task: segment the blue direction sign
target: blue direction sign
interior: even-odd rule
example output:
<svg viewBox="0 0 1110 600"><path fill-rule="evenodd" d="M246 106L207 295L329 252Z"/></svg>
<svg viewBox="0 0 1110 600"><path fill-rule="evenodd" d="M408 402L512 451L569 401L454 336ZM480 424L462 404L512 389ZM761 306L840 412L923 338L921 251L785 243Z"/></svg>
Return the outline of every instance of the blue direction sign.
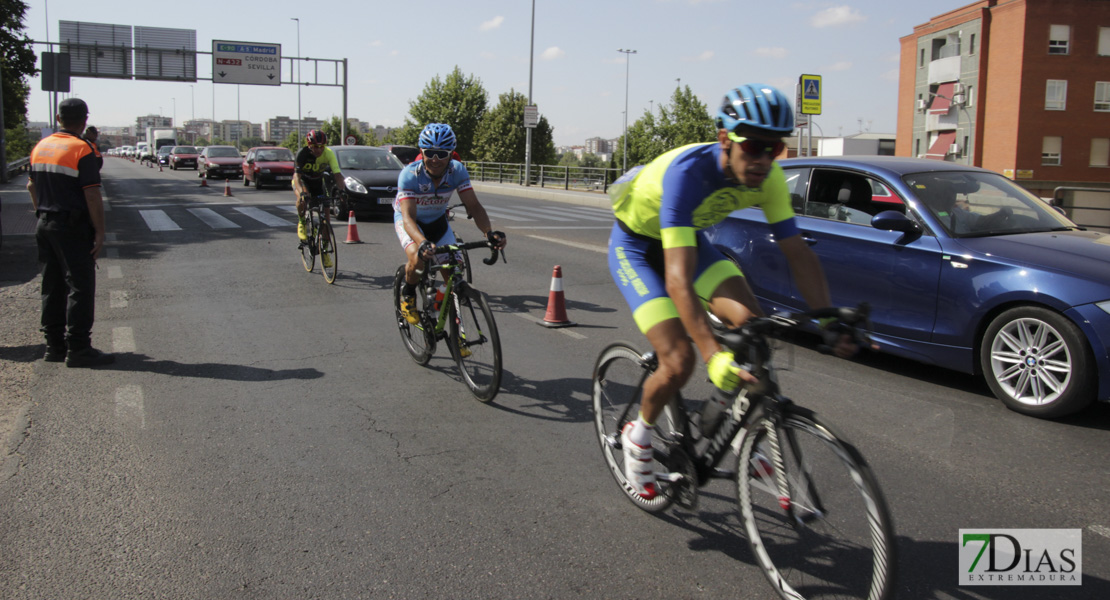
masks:
<svg viewBox="0 0 1110 600"><path fill-rule="evenodd" d="M267 44L248 42L225 41L213 40L213 82L218 83L264 85L281 85L281 44Z"/></svg>
<svg viewBox="0 0 1110 600"><path fill-rule="evenodd" d="M800 75L801 104L801 113L807 115L821 115L821 110L822 78L818 75Z"/></svg>

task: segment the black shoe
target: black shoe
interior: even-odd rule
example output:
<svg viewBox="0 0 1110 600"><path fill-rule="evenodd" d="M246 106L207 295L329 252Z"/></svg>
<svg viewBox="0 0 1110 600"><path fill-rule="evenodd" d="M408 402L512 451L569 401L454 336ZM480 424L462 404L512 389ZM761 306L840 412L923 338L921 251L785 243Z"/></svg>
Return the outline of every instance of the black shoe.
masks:
<svg viewBox="0 0 1110 600"><path fill-rule="evenodd" d="M102 352L94 348L91 347L80 350L74 351L69 351L66 356L65 361L67 367L76 368L82 368L108 365L114 363L115 359L113 354Z"/></svg>
<svg viewBox="0 0 1110 600"><path fill-rule="evenodd" d="M46 362L65 362L67 351L65 346L47 346L43 359Z"/></svg>

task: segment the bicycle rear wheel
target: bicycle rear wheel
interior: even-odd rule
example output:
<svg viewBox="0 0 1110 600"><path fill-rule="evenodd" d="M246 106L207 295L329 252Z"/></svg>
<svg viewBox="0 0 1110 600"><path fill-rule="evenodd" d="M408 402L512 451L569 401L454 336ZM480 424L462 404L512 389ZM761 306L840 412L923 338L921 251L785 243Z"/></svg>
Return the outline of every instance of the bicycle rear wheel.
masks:
<svg viewBox="0 0 1110 600"><path fill-rule="evenodd" d="M421 365L426 365L434 352L435 346L434 334L430 335L425 327L426 323L410 324L402 314L400 309L401 293L405 275L405 265L398 267L393 286L393 298L395 309L395 317L403 343L414 360ZM416 299L418 310L418 314L423 315L423 306L426 296L423 290L423 281L416 288Z"/></svg>
<svg viewBox="0 0 1110 600"><path fill-rule="evenodd" d="M497 395L502 375L502 352L496 323L485 294L465 285L455 294L459 306L451 306L452 318L448 343L463 380L476 398L484 402L489 402Z"/></svg>
<svg viewBox="0 0 1110 600"><path fill-rule="evenodd" d="M308 235L308 240L300 242L299 248L301 253L302 263L306 271L311 272L314 267L316 253L316 249L314 233L316 229L314 213L310 210L306 210L305 217L305 225Z"/></svg>
<svg viewBox="0 0 1110 600"><path fill-rule="evenodd" d="M896 562L892 519L877 482L860 453L805 408L789 407L778 427L764 415L754 415L743 441L738 461L737 478L739 503L752 551L775 591L784 599L845 598L887 599L893 595Z"/></svg>
<svg viewBox="0 0 1110 600"><path fill-rule="evenodd" d="M673 485L662 479L657 482L660 493L653 499L645 499L636 492L625 476L623 448L621 444L621 433L625 425L639 416L643 383L655 368L645 361L639 352L627 343L617 342L604 349L598 357L593 373L592 398L595 427L602 454L611 474L626 497L639 508L652 513L666 510L674 501ZM667 472L662 463L667 461L667 451L676 445L669 411L665 411L656 422L653 441L655 460L652 466L657 473Z"/></svg>
<svg viewBox="0 0 1110 600"><path fill-rule="evenodd" d="M335 281L338 271L337 244L333 228L330 219L323 212L319 220L320 224L320 234L317 238L319 251L321 258L322 273L327 283L331 284ZM330 262L330 267L326 265Z"/></svg>

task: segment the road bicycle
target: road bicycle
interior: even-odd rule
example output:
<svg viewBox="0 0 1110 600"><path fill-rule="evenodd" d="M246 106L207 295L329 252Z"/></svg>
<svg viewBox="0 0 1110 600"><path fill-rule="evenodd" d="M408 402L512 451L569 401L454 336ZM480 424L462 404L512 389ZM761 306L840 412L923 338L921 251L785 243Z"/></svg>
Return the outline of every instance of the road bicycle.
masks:
<svg viewBox="0 0 1110 600"><path fill-rule="evenodd" d="M465 280L469 283L473 283L471 264L467 250L461 250L465 272ZM473 219L468 210L465 210L465 206L462 202L448 206L446 212L448 220L454 220L455 209L459 208L463 208L467 219ZM465 242L456 234L456 240L457 244L462 244Z"/></svg>
<svg viewBox="0 0 1110 600"><path fill-rule="evenodd" d="M306 198L305 224L308 234L308 240L299 242L299 249L301 253L302 262L306 271L312 273L317 255L330 257L330 266L325 266L325 261L321 258L321 272L328 284L333 284L337 276L338 270L337 243L330 216L331 210L331 197L325 193L314 198Z"/></svg>
<svg viewBox="0 0 1110 600"><path fill-rule="evenodd" d="M469 249L488 248L492 251L491 257L482 261L489 266L495 264L499 257L504 261L504 251L492 248L488 241L482 241L441 246L437 248L436 262L426 266L416 287L418 323L411 325L401 313L401 293L405 275L405 265L397 269L393 289L396 321L405 347L415 361L422 365L426 364L434 353L439 339L445 341L465 383L475 397L484 402L490 402L498 393L502 374L502 355L498 331L488 299L484 293L472 287L465 277L462 253ZM437 283L436 273L442 274L445 280L441 289Z"/></svg>
<svg viewBox="0 0 1110 600"><path fill-rule="evenodd" d="M713 386L696 382L687 386L667 406L654 427L653 456L659 494L650 500L636 493L624 474L621 433L626 423L637 418L644 380L659 366L654 351L643 354L625 342L614 343L601 352L594 368L592 397L596 431L605 462L625 495L638 507L654 514L674 504L696 508L699 488L715 478L735 481L740 512L754 557L781 599L842 597L881 600L893 596L895 573L894 526L875 476L858 450L814 413L781 394L772 359L774 337L804 327L811 319L836 317L839 330L852 334L857 343L868 346L869 310L865 304L855 309L834 308L754 318L736 330L715 327L716 337L758 381L730 394L694 389ZM713 402L712 393L732 401L718 427L701 411ZM717 467L726 456L738 456L732 471Z"/></svg>

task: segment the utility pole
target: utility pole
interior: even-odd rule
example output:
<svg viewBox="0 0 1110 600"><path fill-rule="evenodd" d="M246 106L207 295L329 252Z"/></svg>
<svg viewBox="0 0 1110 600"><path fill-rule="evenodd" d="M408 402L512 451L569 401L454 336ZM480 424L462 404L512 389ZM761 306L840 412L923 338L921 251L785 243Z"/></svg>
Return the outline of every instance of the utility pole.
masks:
<svg viewBox="0 0 1110 600"><path fill-rule="evenodd" d="M297 22L297 52L298 56L297 71L298 110L297 133L297 147L299 148L302 143L301 124L301 93L300 56L301 52L300 45L300 40L299 27L300 23L299 18L290 18Z"/></svg>
<svg viewBox="0 0 1110 600"><path fill-rule="evenodd" d="M623 151L623 167L622 171L627 172L627 144L628 122L628 105L629 83L629 71L630 55L638 52L636 50L624 49L618 49L618 51L626 55L626 92L624 118Z"/></svg>

